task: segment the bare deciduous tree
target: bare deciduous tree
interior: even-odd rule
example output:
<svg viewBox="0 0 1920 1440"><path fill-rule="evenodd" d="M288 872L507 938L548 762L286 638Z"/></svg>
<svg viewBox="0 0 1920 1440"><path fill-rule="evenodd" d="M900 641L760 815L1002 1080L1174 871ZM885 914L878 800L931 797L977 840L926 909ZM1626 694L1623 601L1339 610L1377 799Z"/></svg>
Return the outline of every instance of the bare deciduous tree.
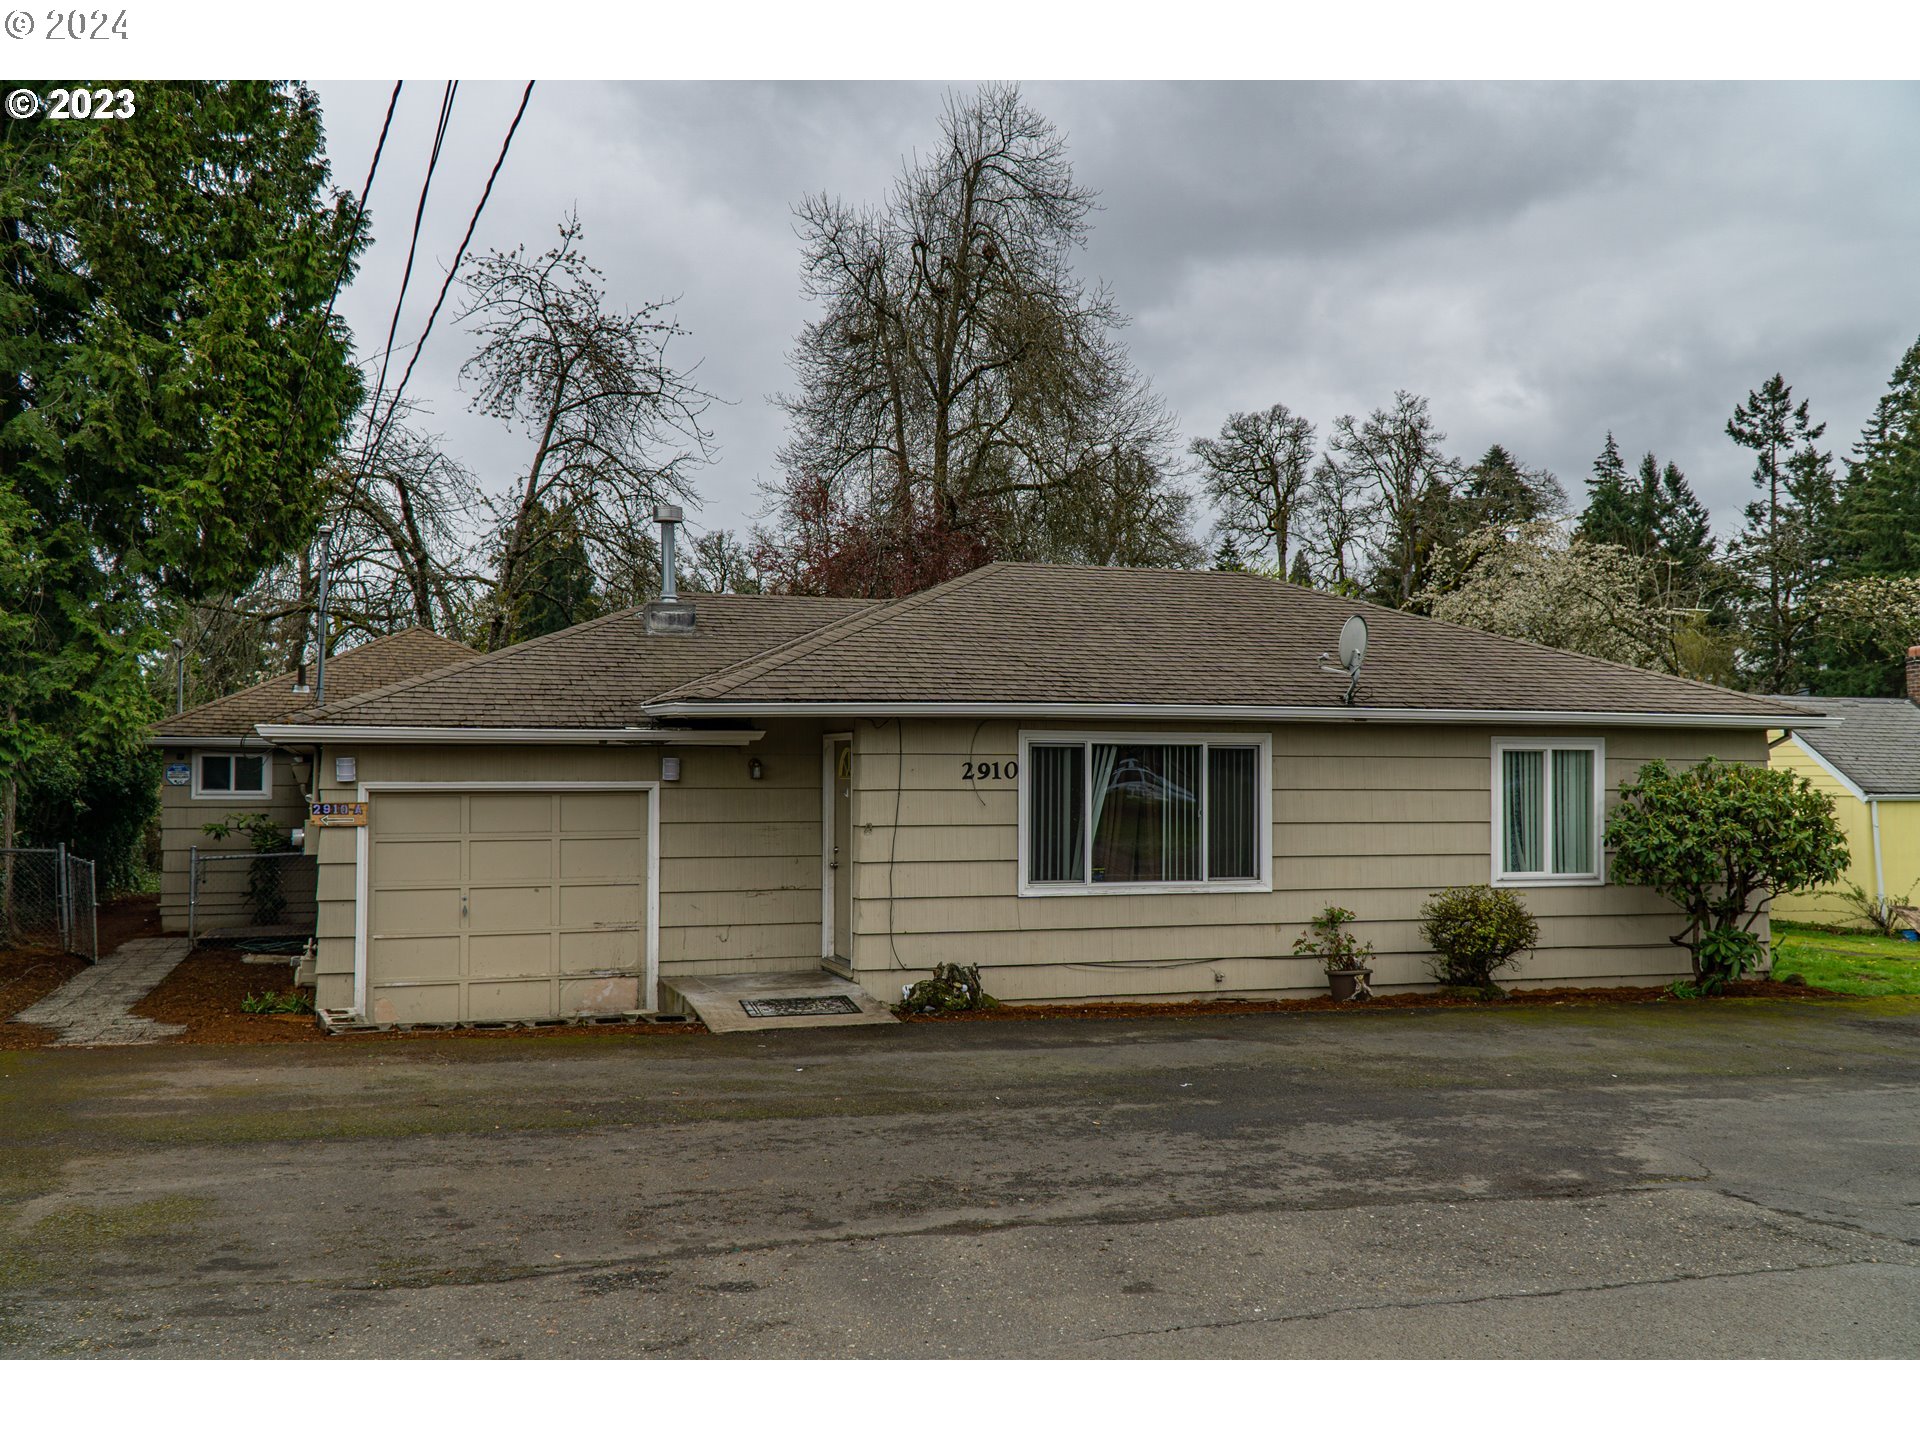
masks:
<svg viewBox="0 0 1920 1440"><path fill-rule="evenodd" d="M1350 415L1337 418L1331 431L1326 464L1342 486L1367 495L1375 522L1364 541L1373 559L1371 586L1380 602L1405 609L1424 590L1435 547L1442 539L1460 466L1441 449L1447 437L1434 426L1425 397L1397 390L1391 409L1376 409L1363 424Z"/></svg>
<svg viewBox="0 0 1920 1440"><path fill-rule="evenodd" d="M559 226L559 244L532 259L522 250L489 253L474 264L463 318L473 320L481 345L460 372L474 388L473 408L522 429L534 445L525 469L498 507L500 550L489 648L505 633L540 513L567 515L599 560L624 538L649 529L654 502L691 496L689 471L711 457L711 436L700 420L711 399L668 355L670 344L687 333L668 314L670 302L647 303L629 312L608 307L600 273L580 253L581 222L571 214Z"/></svg>
<svg viewBox="0 0 1920 1440"><path fill-rule="evenodd" d="M855 575L839 560L776 564L781 571L836 575L858 588L885 588L884 577L920 584L945 577L921 563L928 557L976 564L979 554L1048 559L1047 492L1085 475L1101 456L1153 448L1165 416L1114 337L1123 320L1108 293L1077 278L1071 260L1087 236L1094 194L1074 179L1059 132L1011 86L995 85L946 103L938 147L905 165L885 203L860 209L825 195L810 197L798 208L804 292L822 307L791 352L797 390L780 398L792 425L782 456L787 478L773 490L780 542L813 548L820 515L833 511L855 517L864 570Z"/></svg>
<svg viewBox="0 0 1920 1440"><path fill-rule="evenodd" d="M1194 439L1189 450L1199 461L1208 494L1220 511L1217 532L1248 550L1250 559L1270 560L1277 573L1287 570L1296 518L1303 507L1315 459L1315 426L1281 402L1262 411L1230 413L1216 437Z"/></svg>

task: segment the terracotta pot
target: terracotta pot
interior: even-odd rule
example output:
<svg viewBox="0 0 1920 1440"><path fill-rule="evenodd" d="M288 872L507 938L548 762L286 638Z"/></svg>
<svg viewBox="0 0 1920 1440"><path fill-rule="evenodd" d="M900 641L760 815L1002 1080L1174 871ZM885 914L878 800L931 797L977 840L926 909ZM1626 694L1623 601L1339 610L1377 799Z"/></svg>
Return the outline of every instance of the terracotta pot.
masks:
<svg viewBox="0 0 1920 1440"><path fill-rule="evenodd" d="M1353 1000L1360 983L1370 983L1371 969L1362 967L1332 970L1326 971L1331 998L1337 1001Z"/></svg>

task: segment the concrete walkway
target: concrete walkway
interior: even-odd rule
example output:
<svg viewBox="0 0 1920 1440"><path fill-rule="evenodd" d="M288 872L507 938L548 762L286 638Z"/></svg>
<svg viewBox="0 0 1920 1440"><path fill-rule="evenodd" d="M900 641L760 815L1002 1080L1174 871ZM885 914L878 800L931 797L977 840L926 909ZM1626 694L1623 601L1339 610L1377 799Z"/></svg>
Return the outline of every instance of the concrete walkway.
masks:
<svg viewBox="0 0 1920 1440"><path fill-rule="evenodd" d="M64 1046L147 1045L182 1032L185 1026L151 1020L131 1014L131 1007L146 997L189 953L189 941L179 937L149 937L130 940L51 994L13 1016L12 1020L54 1028L58 1035L52 1044Z"/></svg>

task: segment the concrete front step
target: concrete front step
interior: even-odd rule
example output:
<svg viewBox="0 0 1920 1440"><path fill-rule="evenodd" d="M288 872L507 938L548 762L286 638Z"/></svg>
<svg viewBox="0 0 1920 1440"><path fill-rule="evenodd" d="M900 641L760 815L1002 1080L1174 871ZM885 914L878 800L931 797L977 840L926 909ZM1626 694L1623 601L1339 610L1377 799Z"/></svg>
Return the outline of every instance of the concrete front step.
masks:
<svg viewBox="0 0 1920 1440"><path fill-rule="evenodd" d="M888 1008L855 983L822 970L715 976L678 976L661 978L661 1010L695 1014L710 1030L716 1033L899 1023ZM848 1013L784 1015L755 1015L748 1010L747 1003L821 999L841 996L856 1008Z"/></svg>

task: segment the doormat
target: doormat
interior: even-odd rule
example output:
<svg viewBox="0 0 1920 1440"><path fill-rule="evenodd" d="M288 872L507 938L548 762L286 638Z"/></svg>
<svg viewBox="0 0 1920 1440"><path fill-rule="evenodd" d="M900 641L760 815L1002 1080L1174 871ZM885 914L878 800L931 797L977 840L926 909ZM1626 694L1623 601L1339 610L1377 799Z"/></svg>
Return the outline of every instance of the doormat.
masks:
<svg viewBox="0 0 1920 1440"><path fill-rule="evenodd" d="M780 1018L853 1014L862 1013L854 998L844 995L823 996L748 1000L739 1001L743 1009L752 1018Z"/></svg>

